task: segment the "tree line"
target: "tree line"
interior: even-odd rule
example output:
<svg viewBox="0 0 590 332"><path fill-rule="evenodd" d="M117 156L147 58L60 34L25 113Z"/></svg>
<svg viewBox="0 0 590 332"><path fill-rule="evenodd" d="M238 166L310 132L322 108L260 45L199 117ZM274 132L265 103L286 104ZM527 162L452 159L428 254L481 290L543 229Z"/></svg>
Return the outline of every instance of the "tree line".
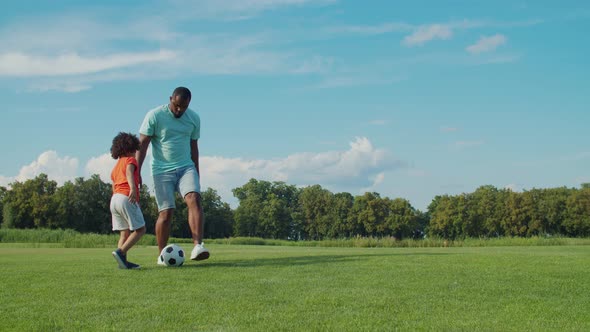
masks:
<svg viewBox="0 0 590 332"><path fill-rule="evenodd" d="M472 193L436 196L425 212L415 209L407 199L382 197L379 193L369 192L355 196L347 192L333 193L317 184L301 188L282 182L272 182L252 179L242 186L232 190L240 204L233 210L212 187L201 193L205 217L205 238L217 238L243 236L296 240L315 240L357 237L373 237L418 238L433 236L451 239L469 237L530 236L563 235L577 237L590 236L590 184L583 184L581 188L565 188L535 189L521 193L483 185ZM112 192L112 184L103 182L97 174L85 179L80 177L59 186L44 173L33 179L11 183L10 188L0 187L0 224L7 228L57 228L105 234L111 232L110 199ZM142 186L140 193L140 201L148 232L153 234L158 213L155 199L146 186ZM181 197L177 197L172 233L173 237L190 237L186 208Z"/></svg>
<svg viewBox="0 0 590 332"><path fill-rule="evenodd" d="M428 207L429 221L428 230L430 234L446 238L481 237L514 236L526 237L530 236L563 235L573 237L585 237L590 236L590 184L582 184L580 189L566 187L543 189L534 189L520 193L507 189L498 189L493 186L481 186L472 193L452 196L448 195L436 196Z"/></svg>

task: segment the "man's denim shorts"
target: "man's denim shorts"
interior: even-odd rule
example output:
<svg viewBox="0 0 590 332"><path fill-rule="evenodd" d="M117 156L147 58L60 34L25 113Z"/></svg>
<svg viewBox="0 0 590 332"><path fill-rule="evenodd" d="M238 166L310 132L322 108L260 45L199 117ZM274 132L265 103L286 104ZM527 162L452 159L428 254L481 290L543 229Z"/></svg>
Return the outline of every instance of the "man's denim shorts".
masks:
<svg viewBox="0 0 590 332"><path fill-rule="evenodd" d="M159 211L175 208L175 193L178 192L184 198L186 194L193 192L200 193L200 185L199 176L194 165L159 174L153 176L156 200Z"/></svg>

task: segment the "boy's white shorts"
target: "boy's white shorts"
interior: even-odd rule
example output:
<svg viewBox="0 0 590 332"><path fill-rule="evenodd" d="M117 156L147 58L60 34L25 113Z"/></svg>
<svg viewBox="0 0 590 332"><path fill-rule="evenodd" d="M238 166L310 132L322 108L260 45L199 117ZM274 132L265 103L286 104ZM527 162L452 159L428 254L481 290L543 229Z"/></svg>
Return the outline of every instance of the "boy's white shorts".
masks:
<svg viewBox="0 0 590 332"><path fill-rule="evenodd" d="M112 218L113 231L127 230L128 229L133 231L146 225L139 204L130 203L127 196L116 192L111 198L110 207Z"/></svg>

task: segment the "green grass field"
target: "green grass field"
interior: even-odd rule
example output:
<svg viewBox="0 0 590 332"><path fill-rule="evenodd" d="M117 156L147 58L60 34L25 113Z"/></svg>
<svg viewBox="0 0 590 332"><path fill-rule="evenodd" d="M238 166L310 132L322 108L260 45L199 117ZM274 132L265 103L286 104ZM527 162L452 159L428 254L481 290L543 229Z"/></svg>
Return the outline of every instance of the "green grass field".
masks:
<svg viewBox="0 0 590 332"><path fill-rule="evenodd" d="M91 330L159 331L275 331L279 330L318 331L436 330L493 331L590 331L590 246L568 246L416 248L337 248L266 246L210 245L211 259L197 263L190 261L180 268L156 267L156 247L137 247L129 253L129 259L142 265L142 270L118 270L108 248L56 248L49 245L35 248L30 244L1 243L0 248L0 330L30 331Z"/></svg>

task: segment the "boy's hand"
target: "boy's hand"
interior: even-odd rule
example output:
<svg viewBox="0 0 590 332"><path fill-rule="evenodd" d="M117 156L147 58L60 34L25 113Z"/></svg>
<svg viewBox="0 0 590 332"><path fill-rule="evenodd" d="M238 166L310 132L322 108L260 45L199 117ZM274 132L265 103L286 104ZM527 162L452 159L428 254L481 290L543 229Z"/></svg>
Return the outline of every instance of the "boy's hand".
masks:
<svg viewBox="0 0 590 332"><path fill-rule="evenodd" d="M129 202L133 204L138 202L137 195L137 191L135 189L131 189L128 198Z"/></svg>

